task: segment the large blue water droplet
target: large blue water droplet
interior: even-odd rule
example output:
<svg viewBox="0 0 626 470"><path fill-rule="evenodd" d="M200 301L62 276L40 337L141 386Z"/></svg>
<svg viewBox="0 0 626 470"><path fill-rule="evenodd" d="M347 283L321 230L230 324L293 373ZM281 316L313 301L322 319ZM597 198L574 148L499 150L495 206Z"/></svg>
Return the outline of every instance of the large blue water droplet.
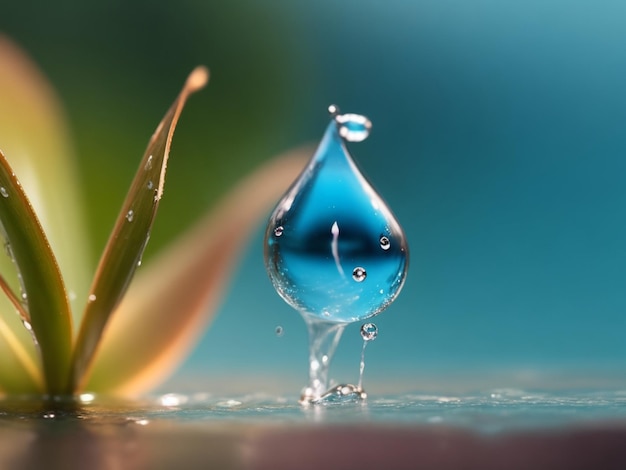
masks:
<svg viewBox="0 0 626 470"><path fill-rule="evenodd" d="M349 322L360 321L378 314L394 300L403 285L408 265L408 249L403 230L387 206L360 172L345 147L344 140L355 141L365 140L372 126L368 118L353 114L340 114L331 106L332 119L316 152L305 169L277 205L270 218L265 237L265 260L268 273L278 293L291 305L308 318L336 322Z"/></svg>

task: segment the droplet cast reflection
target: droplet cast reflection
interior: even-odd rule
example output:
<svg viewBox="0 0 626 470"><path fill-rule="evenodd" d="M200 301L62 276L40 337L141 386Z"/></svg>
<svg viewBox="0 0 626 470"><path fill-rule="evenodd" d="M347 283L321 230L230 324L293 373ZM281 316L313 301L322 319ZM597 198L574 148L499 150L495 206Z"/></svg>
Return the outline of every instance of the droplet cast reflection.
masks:
<svg viewBox="0 0 626 470"><path fill-rule="evenodd" d="M408 266L408 247L402 228L388 207L361 173L347 150L345 142L357 142L367 139L372 126L368 118L355 114L340 114L337 106L330 106L331 121L316 152L304 170L279 202L270 217L266 231L264 245L265 264L270 278L279 295L302 315L308 327L310 348L309 386L303 391L302 402L317 403L328 391L328 370L334 351L347 324L372 318L389 306L395 299L403 286ZM331 393L335 398L343 393ZM336 390L345 391L340 385Z"/></svg>

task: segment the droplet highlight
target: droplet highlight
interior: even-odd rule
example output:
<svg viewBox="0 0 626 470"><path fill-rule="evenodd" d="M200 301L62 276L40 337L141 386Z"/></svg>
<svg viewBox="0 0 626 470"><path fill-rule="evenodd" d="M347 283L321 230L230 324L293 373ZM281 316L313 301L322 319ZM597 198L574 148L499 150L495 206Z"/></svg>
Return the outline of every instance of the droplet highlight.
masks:
<svg viewBox="0 0 626 470"><path fill-rule="evenodd" d="M144 166L144 171L148 171L152 169L153 167L153 156L151 155L150 154Z"/></svg>
<svg viewBox="0 0 626 470"><path fill-rule="evenodd" d="M128 211L126 215L126 218L128 222L132 222L134 218L134 212L132 209Z"/></svg>
<svg viewBox="0 0 626 470"><path fill-rule="evenodd" d="M0 195L5 198L8 198L9 195L7 189L4 187L0 187Z"/></svg>
<svg viewBox="0 0 626 470"><path fill-rule="evenodd" d="M282 236L284 229L282 226L279 226L274 229L274 234L277 238L278 237Z"/></svg>

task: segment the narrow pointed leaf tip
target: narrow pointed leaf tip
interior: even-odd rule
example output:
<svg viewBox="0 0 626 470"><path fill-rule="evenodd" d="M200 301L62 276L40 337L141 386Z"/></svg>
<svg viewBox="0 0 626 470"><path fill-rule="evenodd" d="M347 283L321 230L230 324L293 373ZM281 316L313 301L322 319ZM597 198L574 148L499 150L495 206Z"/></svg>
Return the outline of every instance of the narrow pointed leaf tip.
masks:
<svg viewBox="0 0 626 470"><path fill-rule="evenodd" d="M163 381L180 363L194 346L217 309L232 271L248 238L277 199L302 170L314 149L307 147L295 149L264 164L229 191L219 203L191 228L141 270L106 330L89 379L86 384L86 390L97 390L101 393L136 396L148 391Z"/></svg>
<svg viewBox="0 0 626 470"><path fill-rule="evenodd" d="M162 194L172 137L180 114L188 97L207 83L209 76L208 70L204 67L198 67L191 72L177 98L169 109L153 134L137 171L99 263L92 286L75 348L70 388L75 392L89 367L109 318L124 296L143 254L146 246Z"/></svg>

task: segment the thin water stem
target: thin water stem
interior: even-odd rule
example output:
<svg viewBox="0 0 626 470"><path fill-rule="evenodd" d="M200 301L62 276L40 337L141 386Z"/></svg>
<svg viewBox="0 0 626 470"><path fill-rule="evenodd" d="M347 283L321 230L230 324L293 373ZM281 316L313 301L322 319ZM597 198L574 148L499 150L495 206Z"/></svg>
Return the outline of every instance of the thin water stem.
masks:
<svg viewBox="0 0 626 470"><path fill-rule="evenodd" d="M368 343L367 341L363 341L359 371L359 379L358 383L357 390L362 390L363 378L365 366L365 350Z"/></svg>
<svg viewBox="0 0 626 470"><path fill-rule="evenodd" d="M310 402L319 398L329 389L328 374L331 361L342 334L347 324L343 323L332 322L320 319L304 316L305 321L307 325L309 336L309 385L303 392L301 401L306 402Z"/></svg>

